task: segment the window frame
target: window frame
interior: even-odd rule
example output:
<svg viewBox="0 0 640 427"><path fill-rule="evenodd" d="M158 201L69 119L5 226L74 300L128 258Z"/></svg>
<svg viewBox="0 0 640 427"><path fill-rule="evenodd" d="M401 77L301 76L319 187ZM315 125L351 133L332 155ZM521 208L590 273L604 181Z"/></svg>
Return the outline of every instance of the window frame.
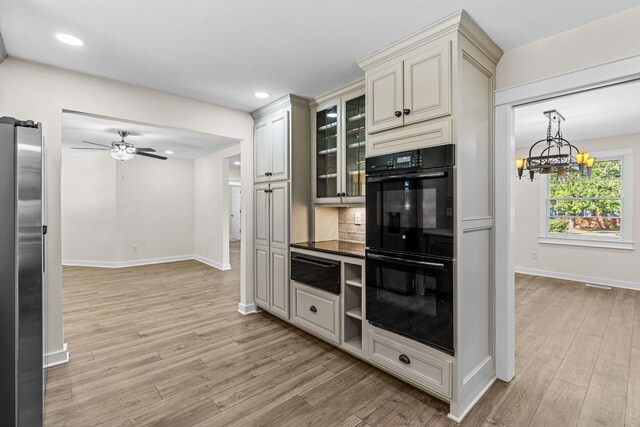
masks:
<svg viewBox="0 0 640 427"><path fill-rule="evenodd" d="M620 231L620 237L612 237L584 236L549 232L549 213L550 177L546 175L540 179L540 226L539 243L620 249L632 250L634 245L633 238L633 197L634 191L633 187L634 181L633 169L634 163L634 154L633 149L610 150L593 152L591 154L600 161L617 160L621 162L621 209L620 216L621 220Z"/></svg>

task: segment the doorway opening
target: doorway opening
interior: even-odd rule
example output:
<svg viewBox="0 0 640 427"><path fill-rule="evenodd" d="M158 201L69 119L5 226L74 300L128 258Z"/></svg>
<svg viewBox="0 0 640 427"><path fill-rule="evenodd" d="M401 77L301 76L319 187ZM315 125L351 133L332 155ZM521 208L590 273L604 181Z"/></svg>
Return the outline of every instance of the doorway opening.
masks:
<svg viewBox="0 0 640 427"><path fill-rule="evenodd" d="M229 255L231 268L241 268L240 259L240 248L243 236L241 224L242 212L242 196L241 173L241 155L238 154L227 159L228 167L228 182L229 196L228 200L229 206Z"/></svg>

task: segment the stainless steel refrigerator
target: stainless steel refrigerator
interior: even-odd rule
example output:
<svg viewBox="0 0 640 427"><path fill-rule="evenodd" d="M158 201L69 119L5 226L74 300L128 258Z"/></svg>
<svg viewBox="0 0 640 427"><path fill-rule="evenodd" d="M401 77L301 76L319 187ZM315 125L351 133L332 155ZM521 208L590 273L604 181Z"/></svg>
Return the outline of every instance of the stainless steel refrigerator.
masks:
<svg viewBox="0 0 640 427"><path fill-rule="evenodd" d="M44 237L47 228L43 226L43 143L41 125L30 121L21 121L3 116L0 120L0 426L38 426L42 424L43 414L43 305Z"/></svg>

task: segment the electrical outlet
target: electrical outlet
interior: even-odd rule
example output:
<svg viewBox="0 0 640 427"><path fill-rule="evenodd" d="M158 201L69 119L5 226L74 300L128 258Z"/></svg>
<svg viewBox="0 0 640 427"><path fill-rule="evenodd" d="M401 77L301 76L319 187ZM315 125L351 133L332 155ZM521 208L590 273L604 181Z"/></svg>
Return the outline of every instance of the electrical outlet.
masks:
<svg viewBox="0 0 640 427"><path fill-rule="evenodd" d="M133 245L132 248L132 252L134 253L138 252L138 247L137 245Z"/></svg>
<svg viewBox="0 0 640 427"><path fill-rule="evenodd" d="M538 252L536 251L532 251L531 256L531 257L533 260L537 260L538 258Z"/></svg>
<svg viewBox="0 0 640 427"><path fill-rule="evenodd" d="M362 217L361 213L355 213L355 225L361 225L362 223Z"/></svg>

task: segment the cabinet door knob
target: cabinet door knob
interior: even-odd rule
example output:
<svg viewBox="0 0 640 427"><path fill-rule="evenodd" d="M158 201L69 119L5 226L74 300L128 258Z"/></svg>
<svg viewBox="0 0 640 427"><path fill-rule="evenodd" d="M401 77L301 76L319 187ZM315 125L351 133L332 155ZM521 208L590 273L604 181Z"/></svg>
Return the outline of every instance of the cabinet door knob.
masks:
<svg viewBox="0 0 640 427"><path fill-rule="evenodd" d="M310 311L314 313L318 312L317 311L317 308L316 307L312 305L311 307L310 305Z"/></svg>
<svg viewBox="0 0 640 427"><path fill-rule="evenodd" d="M404 109L403 111L405 115L409 115L411 112L411 110L409 109Z"/></svg>
<svg viewBox="0 0 640 427"><path fill-rule="evenodd" d="M407 365L411 363L409 357L407 355L403 354L402 353L399 357L399 361Z"/></svg>
<svg viewBox="0 0 640 427"><path fill-rule="evenodd" d="M398 118L402 116L402 112L400 111L395 111L395 116L398 117Z"/></svg>
<svg viewBox="0 0 640 427"><path fill-rule="evenodd" d="M346 192L342 192L344 193L341 193L341 197L346 197L347 196Z"/></svg>
<svg viewBox="0 0 640 427"><path fill-rule="evenodd" d="M341 193L337 193L336 196L337 198L341 197Z"/></svg>

